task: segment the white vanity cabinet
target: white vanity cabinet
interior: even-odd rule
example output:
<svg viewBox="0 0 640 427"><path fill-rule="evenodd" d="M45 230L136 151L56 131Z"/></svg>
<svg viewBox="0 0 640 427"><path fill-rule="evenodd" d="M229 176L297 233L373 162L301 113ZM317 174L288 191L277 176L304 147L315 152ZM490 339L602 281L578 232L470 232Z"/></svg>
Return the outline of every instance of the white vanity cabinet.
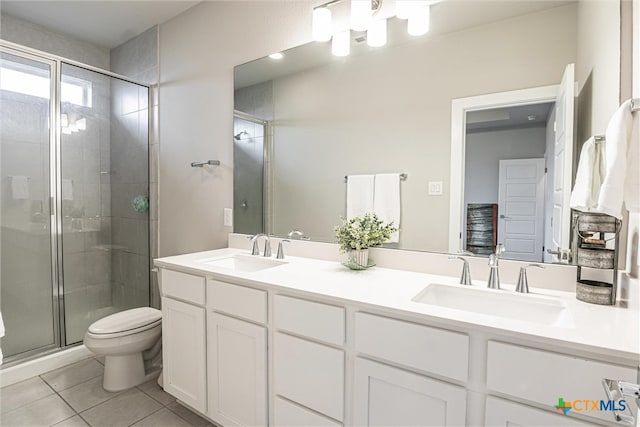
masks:
<svg viewBox="0 0 640 427"><path fill-rule="evenodd" d="M363 426L392 425L450 426L466 425L466 391L464 387L358 356L355 361L354 408L354 425ZM468 335L366 313L355 313L355 349L359 354L384 360L413 369L466 382L468 369Z"/></svg>
<svg viewBox="0 0 640 427"><path fill-rule="evenodd" d="M485 421L486 426L504 427L519 426L542 427L585 427L596 426L599 424L594 424L568 417L558 412L557 414L498 398L489 396L486 400Z"/></svg>
<svg viewBox="0 0 640 427"><path fill-rule="evenodd" d="M203 413L207 412L206 385L206 340L204 299L205 285L203 277L165 269L160 270L160 285L162 297L162 308L163 382L165 390L189 406Z"/></svg>
<svg viewBox="0 0 640 427"><path fill-rule="evenodd" d="M274 317L273 354L274 366L273 387L277 402L274 406L274 422L278 425L294 425L301 422L312 424L340 425L344 422L345 382L345 352L342 347L345 341L345 308L281 295L275 295L274 300Z"/></svg>
<svg viewBox="0 0 640 427"><path fill-rule="evenodd" d="M224 426L256 426L267 425L267 329L263 325L266 321L266 292L260 290L208 279L207 284L207 349L209 418Z"/></svg>

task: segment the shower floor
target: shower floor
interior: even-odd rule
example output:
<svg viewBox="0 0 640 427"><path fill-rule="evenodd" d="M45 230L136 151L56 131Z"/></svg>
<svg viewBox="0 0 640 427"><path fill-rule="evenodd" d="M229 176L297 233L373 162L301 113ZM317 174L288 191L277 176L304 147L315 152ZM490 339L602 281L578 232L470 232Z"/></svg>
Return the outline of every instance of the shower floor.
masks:
<svg viewBox="0 0 640 427"><path fill-rule="evenodd" d="M96 321L107 316L123 310L123 309L113 306L108 306L81 313L71 313L66 315L66 322L67 344L72 344L80 342L84 340L84 336L89 326Z"/></svg>

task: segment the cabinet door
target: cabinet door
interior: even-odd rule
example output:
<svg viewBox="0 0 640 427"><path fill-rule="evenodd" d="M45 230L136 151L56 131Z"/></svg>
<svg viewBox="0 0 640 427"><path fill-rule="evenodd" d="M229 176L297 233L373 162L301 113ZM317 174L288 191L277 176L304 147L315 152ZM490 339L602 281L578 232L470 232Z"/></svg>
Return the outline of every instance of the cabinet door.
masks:
<svg viewBox="0 0 640 427"><path fill-rule="evenodd" d="M545 411L539 409L493 397L488 397L486 409L485 422L485 426L502 426L506 427L525 426L557 426L576 427L583 426L585 427L597 425L580 420L573 419L567 416Z"/></svg>
<svg viewBox="0 0 640 427"><path fill-rule="evenodd" d="M357 357L355 364L354 415L354 426L443 426L464 425L466 418L466 392L463 388L379 363Z"/></svg>
<svg viewBox="0 0 640 427"><path fill-rule="evenodd" d="M267 425L266 358L266 328L209 311L207 315L208 331L208 365L209 417L224 426L254 426Z"/></svg>
<svg viewBox="0 0 640 427"><path fill-rule="evenodd" d="M168 298L162 298L162 306L163 322L162 326L163 362L163 373L164 389L169 393L181 401L202 413L206 413L206 366L205 343L205 309Z"/></svg>

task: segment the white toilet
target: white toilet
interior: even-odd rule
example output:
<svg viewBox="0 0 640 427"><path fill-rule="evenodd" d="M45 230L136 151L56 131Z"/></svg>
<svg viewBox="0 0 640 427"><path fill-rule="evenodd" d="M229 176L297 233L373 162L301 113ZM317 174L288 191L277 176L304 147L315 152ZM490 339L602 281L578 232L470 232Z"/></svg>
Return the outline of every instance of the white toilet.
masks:
<svg viewBox="0 0 640 427"><path fill-rule="evenodd" d="M96 354L105 356L103 388L108 391L118 391L127 389L138 385L157 376L161 368L161 324L162 318L161 311L150 307L142 307L116 313L101 319L91 324L85 335L84 344L91 351Z"/></svg>

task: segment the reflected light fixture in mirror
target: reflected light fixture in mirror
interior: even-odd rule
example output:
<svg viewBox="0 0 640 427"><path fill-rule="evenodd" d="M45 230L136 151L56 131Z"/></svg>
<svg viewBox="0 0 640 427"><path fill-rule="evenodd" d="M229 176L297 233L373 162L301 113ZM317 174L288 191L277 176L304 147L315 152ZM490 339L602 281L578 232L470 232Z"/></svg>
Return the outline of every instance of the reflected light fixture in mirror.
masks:
<svg viewBox="0 0 640 427"><path fill-rule="evenodd" d="M277 53L273 53L267 56L272 59L277 60L278 60L282 59L284 56L284 54L280 52L275 52Z"/></svg>
<svg viewBox="0 0 640 427"><path fill-rule="evenodd" d="M350 52L350 30L346 30L335 34L332 41L332 54L339 57L348 56Z"/></svg>
<svg viewBox="0 0 640 427"><path fill-rule="evenodd" d="M429 31L430 17L430 6L427 4L414 8L411 15L408 19L407 30L410 35L415 36L421 36L425 34Z"/></svg>
<svg viewBox="0 0 640 427"><path fill-rule="evenodd" d="M376 20L373 20L370 25L367 32L367 44L372 47L380 47L385 45L387 41L387 19L380 19Z"/></svg>
<svg viewBox="0 0 640 427"><path fill-rule="evenodd" d="M320 7L313 10L312 21L312 36L314 41L318 41L322 42L331 40L332 34L332 18L331 11L326 7Z"/></svg>
<svg viewBox="0 0 640 427"><path fill-rule="evenodd" d="M351 6L350 19L351 29L358 31L363 31L367 30L370 24L372 8L371 0L351 0Z"/></svg>

